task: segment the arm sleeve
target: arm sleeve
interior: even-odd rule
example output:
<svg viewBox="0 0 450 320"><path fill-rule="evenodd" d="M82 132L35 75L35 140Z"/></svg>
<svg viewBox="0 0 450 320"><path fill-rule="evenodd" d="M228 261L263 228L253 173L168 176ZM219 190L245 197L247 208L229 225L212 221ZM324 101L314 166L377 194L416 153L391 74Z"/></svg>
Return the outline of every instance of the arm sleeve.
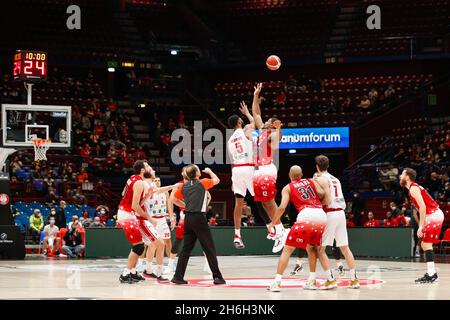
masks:
<svg viewBox="0 0 450 320"><path fill-rule="evenodd" d="M184 198L183 199L182 189L183 185L184 184L180 183L174 194L174 197L178 199L179 200L183 200Z"/></svg>
<svg viewBox="0 0 450 320"><path fill-rule="evenodd" d="M211 189L214 185L213 180L208 178L203 178L205 179L201 179L200 182L205 188L207 190Z"/></svg>

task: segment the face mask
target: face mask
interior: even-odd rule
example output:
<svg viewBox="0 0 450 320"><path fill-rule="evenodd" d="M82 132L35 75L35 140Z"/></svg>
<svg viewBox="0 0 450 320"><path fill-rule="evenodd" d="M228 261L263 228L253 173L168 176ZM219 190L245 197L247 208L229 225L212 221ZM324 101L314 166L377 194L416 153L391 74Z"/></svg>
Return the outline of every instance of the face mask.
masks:
<svg viewBox="0 0 450 320"><path fill-rule="evenodd" d="M101 210L100 212L101 214L105 214L107 212L105 210Z"/></svg>

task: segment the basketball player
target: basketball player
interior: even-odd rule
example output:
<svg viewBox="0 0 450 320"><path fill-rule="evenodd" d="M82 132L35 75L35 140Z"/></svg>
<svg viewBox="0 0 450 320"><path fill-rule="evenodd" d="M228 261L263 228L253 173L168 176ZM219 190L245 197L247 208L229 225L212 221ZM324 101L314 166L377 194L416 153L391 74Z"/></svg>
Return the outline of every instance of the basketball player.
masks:
<svg viewBox="0 0 450 320"><path fill-rule="evenodd" d="M323 204L329 204L330 198L329 191L324 189L315 181L311 179L302 179L303 174L301 167L295 165L290 168L289 175L291 182L282 189L282 200L276 211L274 218L279 219L285 210L290 201L295 207L298 212L296 223L292 226L286 239L285 245L279 260L275 279L267 289L273 292L279 292L281 284L282 276L289 262L290 257L296 248L307 249L311 246L315 246L320 245L321 238L327 222L326 214L323 210ZM322 289L331 289L335 287L330 285L334 281L327 256L324 252L320 252L318 256L320 262L328 277L326 282ZM317 288L315 281L313 289ZM311 283L309 281L306 287ZM311 251L307 250L308 254Z"/></svg>
<svg viewBox="0 0 450 320"><path fill-rule="evenodd" d="M148 197L144 201L144 205L147 212L152 218L156 220L156 229L163 242L161 246L159 241L152 242L147 250L146 259L147 257L146 269L143 273L143 278L154 278L162 282L166 282L170 281L162 276L163 270L164 248L166 248L168 257L170 257L171 244L170 235L171 229L172 231L176 223L173 211L169 210L174 206L169 206L170 198L168 192L161 188L161 183L160 178L156 177L153 179L146 179L147 187L149 189L155 187L154 191L158 190L160 192L155 192L149 193ZM153 273L152 268L152 262L156 252L157 259L157 269L156 274ZM167 212L168 210L171 223L170 228L166 219Z"/></svg>
<svg viewBox="0 0 450 320"><path fill-rule="evenodd" d="M255 142L256 152L255 171L253 181L255 195L254 199L257 205L262 205L263 208L258 208L265 210L272 221L275 229L275 233L269 234L268 238L276 240L272 251L275 253L280 251L283 247L283 237L284 229L279 217L275 220L275 214L277 210L277 206L275 202L275 198L277 191L276 187L277 173L277 169L273 162L273 154L278 148L280 140L282 136L281 129L281 121L275 118L271 118L263 124L260 107L259 97L262 87L262 83L258 83L255 87L252 108L252 114L256 128L260 131Z"/></svg>
<svg viewBox="0 0 450 320"><path fill-rule="evenodd" d="M328 205L324 205L324 210L327 214L327 224L323 236L321 246L319 250L324 254L327 246L333 246L335 240L336 241L336 245L342 253L348 265L350 272L351 281L348 288L358 289L360 286L359 281L356 276L355 265L355 260L348 244L348 237L346 225L346 217L344 212L346 205L342 190L341 184L339 180L328 172L329 162L328 156L320 155L315 158L317 174L315 180L324 189L329 190L330 196L330 202ZM314 262L310 267L311 272L315 272L316 263Z"/></svg>
<svg viewBox="0 0 450 320"><path fill-rule="evenodd" d="M421 239L421 246L424 251L425 257L427 264L427 271L424 276L415 280L415 283L432 283L438 280L438 276L435 267L433 253L433 244L438 243L443 221L444 221L444 215L436 202L423 187L415 182L417 174L416 171L410 168L405 168L400 177L400 185L407 188L409 191L410 198L415 207L419 212L419 227L416 235Z"/></svg>
<svg viewBox="0 0 450 320"><path fill-rule="evenodd" d="M123 198L120 203L117 218L117 224L123 229L128 241L133 245L128 258L127 266L118 280L123 283L134 283L145 280L143 277L136 272L136 266L139 256L145 251L144 241L148 243L157 240L159 236L153 224L157 223L152 219L141 205L144 198L144 178L152 178L152 169L145 160L137 160L133 167L134 175L129 178L122 193Z"/></svg>
<svg viewBox="0 0 450 320"><path fill-rule="evenodd" d="M247 191L254 197L253 183L254 171L253 144L252 132L255 128L254 120L245 103L241 102L240 106L240 111L246 116L250 123L244 127L244 121L237 115L233 115L228 118L228 126L235 130L227 142L227 150L231 160L232 174L232 189L235 196L234 220L235 230L233 243L236 249L241 249L245 248L240 231L242 210L244 201ZM260 210L261 216L266 225L270 225L271 221L265 210Z"/></svg>

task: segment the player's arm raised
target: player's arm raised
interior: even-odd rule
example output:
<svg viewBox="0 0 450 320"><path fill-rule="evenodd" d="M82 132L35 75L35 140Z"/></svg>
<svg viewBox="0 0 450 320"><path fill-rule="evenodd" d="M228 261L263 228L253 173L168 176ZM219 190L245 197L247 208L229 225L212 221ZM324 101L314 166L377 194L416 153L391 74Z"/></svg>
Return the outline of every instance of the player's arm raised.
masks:
<svg viewBox="0 0 450 320"><path fill-rule="evenodd" d="M216 174L209 168L206 168L202 171L206 174L209 175L212 181L213 185L216 185L220 183L220 180Z"/></svg>
<svg viewBox="0 0 450 320"><path fill-rule="evenodd" d="M270 228L274 227L273 222L273 221L277 221L284 213L289 203L290 199L290 189L289 185L286 185L282 190L282 198L280 204L277 208L274 216L270 225Z"/></svg>
<svg viewBox="0 0 450 320"><path fill-rule="evenodd" d="M425 224L426 210L426 206L424 202L423 198L421 194L420 188L416 186L412 186L410 189L410 194L412 198L414 198L417 203L419 207L415 209L419 212L419 227L417 233L418 237L421 238L423 237L423 228Z"/></svg>
<svg viewBox="0 0 450 320"><path fill-rule="evenodd" d="M166 187L153 188L153 192L154 194L167 193L169 191L177 188L177 184L173 184L175 185L165 186Z"/></svg>
<svg viewBox="0 0 450 320"><path fill-rule="evenodd" d="M258 83L254 88L254 95L252 105L252 115L254 119L256 128L260 130L263 126L263 121L262 121L260 105L259 100L260 100L259 95L261 91L262 87L262 83Z"/></svg>
<svg viewBox="0 0 450 320"><path fill-rule="evenodd" d="M255 121L253 117L249 111L247 106L243 100L240 104L240 106L239 110L240 110L242 114L246 116L250 123L245 126L243 130L247 138L247 139L251 140L252 139L251 134L252 131L255 130Z"/></svg>

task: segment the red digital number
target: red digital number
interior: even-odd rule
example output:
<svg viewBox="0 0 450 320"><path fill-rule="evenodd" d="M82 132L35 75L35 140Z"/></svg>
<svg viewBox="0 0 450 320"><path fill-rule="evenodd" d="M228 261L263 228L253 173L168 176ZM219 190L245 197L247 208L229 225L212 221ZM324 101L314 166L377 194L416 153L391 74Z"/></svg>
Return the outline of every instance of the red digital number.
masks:
<svg viewBox="0 0 450 320"><path fill-rule="evenodd" d="M243 151L243 148L240 142L236 142L238 143L235 143L235 147L237 152L240 153L244 152Z"/></svg>
<svg viewBox="0 0 450 320"><path fill-rule="evenodd" d="M33 66L33 61L25 60L27 61L24 61L25 66L24 69L24 74L28 75L32 75L33 74L32 70Z"/></svg>
<svg viewBox="0 0 450 320"><path fill-rule="evenodd" d="M36 61L36 69L40 70L41 71L41 75L44 76L45 74L45 62L43 61Z"/></svg>
<svg viewBox="0 0 450 320"><path fill-rule="evenodd" d="M21 70L21 61L17 61L15 62L14 63L13 76L16 76L20 74Z"/></svg>
<svg viewBox="0 0 450 320"><path fill-rule="evenodd" d="M337 187L338 186L334 185L333 186L335 190L335 196L337 199L338 195L338 192Z"/></svg>

